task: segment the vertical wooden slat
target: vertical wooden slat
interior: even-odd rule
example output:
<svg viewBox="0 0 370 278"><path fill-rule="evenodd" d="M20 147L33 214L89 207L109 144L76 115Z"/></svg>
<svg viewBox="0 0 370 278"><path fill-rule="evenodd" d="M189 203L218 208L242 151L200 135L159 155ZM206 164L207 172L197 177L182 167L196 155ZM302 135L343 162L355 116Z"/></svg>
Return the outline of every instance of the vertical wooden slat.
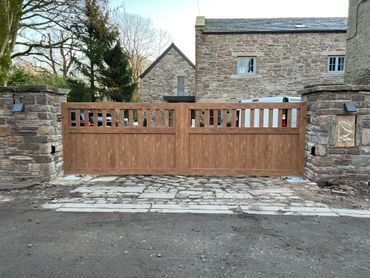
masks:
<svg viewBox="0 0 370 278"><path fill-rule="evenodd" d="M69 109L67 109L67 117L68 121L66 122L68 122L68 126L71 127L72 127L72 111Z"/></svg>
<svg viewBox="0 0 370 278"><path fill-rule="evenodd" d="M166 128L169 127L169 110L167 109L162 110L164 111L164 118L163 123L165 124L162 126Z"/></svg>
<svg viewBox="0 0 370 278"><path fill-rule="evenodd" d="M111 111L111 123L112 127L116 127L116 111L117 110L113 109Z"/></svg>
<svg viewBox="0 0 370 278"><path fill-rule="evenodd" d="M210 115L209 111L210 111L209 109L205 109L204 112L204 127L207 128L209 127L209 113Z"/></svg>
<svg viewBox="0 0 370 278"><path fill-rule="evenodd" d="M75 115L76 119L76 127L80 127L80 109L76 109Z"/></svg>
<svg viewBox="0 0 370 278"><path fill-rule="evenodd" d="M273 111L275 110L271 109L268 109L269 114L268 127L273 128Z"/></svg>
<svg viewBox="0 0 370 278"><path fill-rule="evenodd" d="M89 112L86 108L84 111L84 119L85 127L89 127Z"/></svg>
<svg viewBox="0 0 370 278"><path fill-rule="evenodd" d="M124 116L124 110L120 109L119 111L119 115L120 127L123 128L125 127Z"/></svg>
<svg viewBox="0 0 370 278"><path fill-rule="evenodd" d="M160 127L160 111L161 110L157 109L155 111L155 127Z"/></svg>
<svg viewBox="0 0 370 278"><path fill-rule="evenodd" d="M236 123L236 119L237 119L236 115L236 111L237 110L233 109L231 111L231 127L235 128L237 126Z"/></svg>
<svg viewBox="0 0 370 278"><path fill-rule="evenodd" d="M151 128L151 110L149 109L147 110L146 111L146 121L148 129L150 126Z"/></svg>
<svg viewBox="0 0 370 278"><path fill-rule="evenodd" d="M199 128L200 126L200 111L201 110L197 109L195 111L195 127Z"/></svg>
<svg viewBox="0 0 370 278"><path fill-rule="evenodd" d="M98 118L97 111L95 108L93 111L93 125L94 127L98 127Z"/></svg>
<svg viewBox="0 0 370 278"><path fill-rule="evenodd" d="M102 112L102 126L104 127L108 126L106 124L106 109L103 109Z"/></svg>
<svg viewBox="0 0 370 278"><path fill-rule="evenodd" d="M245 115L246 111L245 109L241 109L240 112L241 127L244 128L245 128Z"/></svg>
<svg viewBox="0 0 370 278"><path fill-rule="evenodd" d="M144 127L143 126L143 116L142 118L143 114L143 110L142 109L138 109L137 111L138 115L138 128Z"/></svg>
<svg viewBox="0 0 370 278"><path fill-rule="evenodd" d="M214 109L213 112L213 127L216 128L218 127L218 109Z"/></svg>
<svg viewBox="0 0 370 278"><path fill-rule="evenodd" d="M287 109L287 126L288 128L292 128L292 115L293 117L292 112L292 108L288 108L290 109Z"/></svg>
<svg viewBox="0 0 370 278"><path fill-rule="evenodd" d="M253 128L254 128L254 121L255 109L250 109L250 127Z"/></svg>
<svg viewBox="0 0 370 278"><path fill-rule="evenodd" d="M259 112L259 128L264 128L264 109L260 109Z"/></svg>
<svg viewBox="0 0 370 278"><path fill-rule="evenodd" d="M227 109L223 109L222 112L222 125L225 129L227 127L227 123L228 119L227 114Z"/></svg>
<svg viewBox="0 0 370 278"><path fill-rule="evenodd" d="M129 123L129 127L131 128L133 127L134 117L133 109L129 109L129 113L128 117Z"/></svg>

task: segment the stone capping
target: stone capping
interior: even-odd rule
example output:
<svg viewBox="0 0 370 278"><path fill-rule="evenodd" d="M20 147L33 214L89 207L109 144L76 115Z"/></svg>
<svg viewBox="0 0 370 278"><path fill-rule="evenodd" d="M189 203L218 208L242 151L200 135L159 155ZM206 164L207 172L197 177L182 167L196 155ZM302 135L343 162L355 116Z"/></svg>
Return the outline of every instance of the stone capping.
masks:
<svg viewBox="0 0 370 278"><path fill-rule="evenodd" d="M27 93L40 92L44 92L51 93L59 95L66 95L70 92L69 91L68 89L62 89L47 85L24 85L26 86L8 87L0 87L0 93L5 92L10 93L8 92L21 93Z"/></svg>
<svg viewBox="0 0 370 278"><path fill-rule="evenodd" d="M317 84L319 85L315 85L305 86L303 90L298 91L298 94L304 95L313 93L332 92L336 93L340 92L357 91L369 92L370 94L370 85L361 85L341 84Z"/></svg>

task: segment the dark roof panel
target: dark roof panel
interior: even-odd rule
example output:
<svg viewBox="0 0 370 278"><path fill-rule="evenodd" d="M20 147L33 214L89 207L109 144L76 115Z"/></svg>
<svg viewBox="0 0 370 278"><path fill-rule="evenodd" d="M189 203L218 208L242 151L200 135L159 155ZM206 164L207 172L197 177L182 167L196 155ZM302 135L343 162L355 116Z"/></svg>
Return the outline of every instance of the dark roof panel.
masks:
<svg viewBox="0 0 370 278"><path fill-rule="evenodd" d="M203 33L258 33L291 32L346 32L347 28L347 18L280 18L258 19L207 19L206 17Z"/></svg>

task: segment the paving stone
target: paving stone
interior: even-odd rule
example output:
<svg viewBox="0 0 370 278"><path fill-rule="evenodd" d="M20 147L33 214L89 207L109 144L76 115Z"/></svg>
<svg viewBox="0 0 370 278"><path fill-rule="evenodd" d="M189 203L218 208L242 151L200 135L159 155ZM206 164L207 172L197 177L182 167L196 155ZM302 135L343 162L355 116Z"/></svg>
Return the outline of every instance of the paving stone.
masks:
<svg viewBox="0 0 370 278"><path fill-rule="evenodd" d="M142 186L127 187L113 186L92 186L90 187L80 187L76 189L71 191L71 193L92 194L104 194L109 192L116 193L142 193L146 187Z"/></svg>
<svg viewBox="0 0 370 278"><path fill-rule="evenodd" d="M103 177L95 176L81 186L71 191L71 196L54 200L48 203L53 206L62 205L65 210L74 211L81 209L85 211L118 211L135 212L135 210L146 210L146 207L137 209L128 206L136 205L153 206L158 212L197 213L209 213L210 209L203 206L208 206L247 207L249 211L258 211L259 207L274 206L287 210L280 212L266 210L266 214L287 213L293 215L300 212L294 211L287 211L290 207L325 208L323 204L307 201L296 195L301 190L311 190L311 185L306 189L301 185L289 184L285 181L278 178L227 177L218 177L148 176ZM230 209L220 210L214 213L224 212L222 213L232 213ZM76 207L63 205L74 203ZM125 207L116 207L119 205L128 205ZM77 206L81 204L87 205L85 207ZM166 205L177 205L170 208ZM160 204L162 207L154 207ZM108 205L117 205L112 207Z"/></svg>
<svg viewBox="0 0 370 278"><path fill-rule="evenodd" d="M274 188L262 189L248 191L251 193L254 194L271 194L288 193L292 193L292 190L287 188L277 187L279 188Z"/></svg>
<svg viewBox="0 0 370 278"><path fill-rule="evenodd" d="M2 203L3 201L3 203L12 201L12 198L7 197L3 196L0 195L0 203Z"/></svg>
<svg viewBox="0 0 370 278"><path fill-rule="evenodd" d="M223 199L248 199L253 198L253 196L247 193L241 193L243 194L238 193L218 192L216 192L216 198Z"/></svg>
<svg viewBox="0 0 370 278"><path fill-rule="evenodd" d="M99 176L101 177L97 177L93 179L92 178L92 182L111 182L116 180L117 179L119 178L116 176Z"/></svg>
<svg viewBox="0 0 370 278"><path fill-rule="evenodd" d="M144 192L138 197L141 199L147 198L148 199L174 199L176 194L176 192Z"/></svg>

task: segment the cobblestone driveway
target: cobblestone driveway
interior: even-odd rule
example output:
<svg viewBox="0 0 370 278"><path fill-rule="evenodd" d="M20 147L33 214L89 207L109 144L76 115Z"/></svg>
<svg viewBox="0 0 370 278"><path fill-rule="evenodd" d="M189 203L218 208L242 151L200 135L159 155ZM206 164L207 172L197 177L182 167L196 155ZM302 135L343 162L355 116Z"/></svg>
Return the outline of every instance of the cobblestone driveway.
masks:
<svg viewBox="0 0 370 278"><path fill-rule="evenodd" d="M308 181L293 183L277 177L217 177L175 176L101 176L95 177L87 176L77 181L65 179L56 180L53 184L60 185L78 184L78 187L70 191L68 197L55 199L43 206L45 208L59 211L80 212L145 212L184 213L216 213L229 214L246 212L251 213L297 215L303 213L307 215L338 216L338 211L334 211L325 204L312 201L309 197L313 191L320 190L316 184ZM360 211L356 211L360 216L365 215ZM346 213L343 209L340 213Z"/></svg>

